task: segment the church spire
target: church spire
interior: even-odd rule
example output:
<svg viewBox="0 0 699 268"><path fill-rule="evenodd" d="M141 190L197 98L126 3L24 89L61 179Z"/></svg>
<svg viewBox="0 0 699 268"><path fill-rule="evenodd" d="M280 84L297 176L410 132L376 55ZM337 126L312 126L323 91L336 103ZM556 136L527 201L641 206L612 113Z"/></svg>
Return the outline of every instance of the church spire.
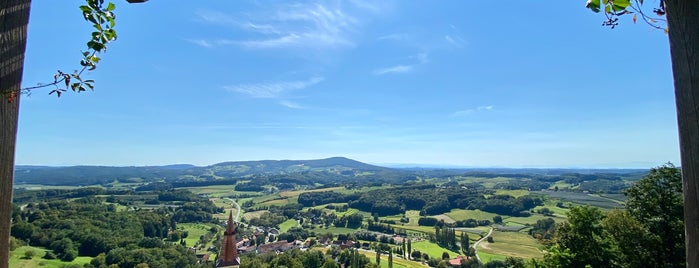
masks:
<svg viewBox="0 0 699 268"><path fill-rule="evenodd" d="M236 236L235 238L236 230L236 225L233 220L232 211L231 209L229 216L220 251L216 267L237 267L240 263L237 253Z"/></svg>
<svg viewBox="0 0 699 268"><path fill-rule="evenodd" d="M224 234L226 235L231 234L235 234L235 224L233 220L232 213L232 209L229 213L229 217L227 223L226 231Z"/></svg>

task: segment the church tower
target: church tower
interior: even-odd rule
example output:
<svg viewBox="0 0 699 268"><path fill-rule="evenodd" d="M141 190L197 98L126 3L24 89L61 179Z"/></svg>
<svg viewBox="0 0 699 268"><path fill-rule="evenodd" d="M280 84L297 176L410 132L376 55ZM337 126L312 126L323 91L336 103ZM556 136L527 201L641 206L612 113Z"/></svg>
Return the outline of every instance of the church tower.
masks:
<svg viewBox="0 0 699 268"><path fill-rule="evenodd" d="M221 246L221 249L218 258L216 262L216 267L239 267L240 263L240 259L237 255L237 250L235 234L236 234L236 225L233 220L232 213L232 209L229 216L229 217Z"/></svg>

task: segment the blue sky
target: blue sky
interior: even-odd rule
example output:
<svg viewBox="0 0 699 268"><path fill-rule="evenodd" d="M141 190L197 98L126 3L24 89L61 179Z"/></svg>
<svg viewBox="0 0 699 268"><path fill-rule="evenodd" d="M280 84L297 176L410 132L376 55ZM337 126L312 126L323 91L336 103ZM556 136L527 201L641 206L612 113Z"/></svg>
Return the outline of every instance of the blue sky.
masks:
<svg viewBox="0 0 699 268"><path fill-rule="evenodd" d="M206 165L224 161L270 159L306 159L343 156L370 163L397 163L491 167L653 167L669 161L678 163L679 157L669 50L666 35L625 17L614 31L600 25L604 17L584 9L584 1L514 1L507 2L471 1L385 1L350 0L285 2L266 1L153 0L140 5L116 2L118 40L110 46L98 68L86 76L97 81L95 92L65 94L59 99L41 89L22 99L17 155L17 164L66 165L152 165L182 163ZM51 80L56 69L75 69L91 28L81 19L78 0L65 1L33 1L24 78L25 87Z"/></svg>

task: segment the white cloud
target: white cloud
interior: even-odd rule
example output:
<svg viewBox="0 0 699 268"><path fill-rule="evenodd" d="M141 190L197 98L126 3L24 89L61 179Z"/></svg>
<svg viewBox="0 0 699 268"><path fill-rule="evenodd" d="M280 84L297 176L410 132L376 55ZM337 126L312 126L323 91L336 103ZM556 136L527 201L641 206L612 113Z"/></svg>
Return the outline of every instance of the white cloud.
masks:
<svg viewBox="0 0 699 268"><path fill-rule="evenodd" d="M392 73L407 73L412 71L414 67L414 65L396 65L396 66L385 68L375 70L373 73L377 75L380 75Z"/></svg>
<svg viewBox="0 0 699 268"><path fill-rule="evenodd" d="M457 117L461 116L465 116L473 113L475 111L472 109L466 109L468 110L464 110L458 111L453 113L452 116Z"/></svg>
<svg viewBox="0 0 699 268"><path fill-rule="evenodd" d="M417 59L420 64L424 64L428 62L428 54L426 53L419 53L411 57Z"/></svg>
<svg viewBox="0 0 699 268"><path fill-rule="evenodd" d="M188 39L187 41L191 42L192 43L196 44L203 47L211 47L215 44L213 44L209 41L201 39Z"/></svg>
<svg viewBox="0 0 699 268"><path fill-rule="evenodd" d="M409 57L409 58L418 61L414 64L404 65L397 65L390 67L377 69L372 72L376 75L380 75L392 73L407 73L413 71L415 67L422 64L426 64L428 61L428 53L419 53Z"/></svg>
<svg viewBox="0 0 699 268"><path fill-rule="evenodd" d="M451 114L451 116L456 117L458 117L470 115L476 112L483 111L491 111L495 108L494 107L493 105L489 105L485 106L480 106L474 109L468 109L457 111Z"/></svg>
<svg viewBox="0 0 699 268"><path fill-rule="evenodd" d="M306 107L301 105L297 103L286 100L282 100L278 102L280 103L279 104L284 106L288 108L295 109L306 109Z"/></svg>
<svg viewBox="0 0 699 268"><path fill-rule="evenodd" d="M314 77L307 80L301 81L289 81L253 84L243 84L223 87L227 90L250 96L254 98L281 98L285 92L292 90L297 90L306 88L324 81L324 77Z"/></svg>
<svg viewBox="0 0 699 268"><path fill-rule="evenodd" d="M236 45L253 49L291 48L339 48L355 46L352 38L360 22L355 16L348 13L338 1L333 4L313 3L279 4L273 2L270 6L262 10L269 10L249 15L247 21L237 21L234 16L218 12L197 12L198 17L203 21L208 23L232 26L249 33L251 37L237 40L227 39L221 39L217 41L209 41L208 44L225 45ZM365 9L378 8L367 2L355 1L356 6Z"/></svg>
<svg viewBox="0 0 699 268"><path fill-rule="evenodd" d="M389 34L382 36L381 36L376 39L380 40L399 41L401 41L409 39L409 36L405 34L399 33L392 33L394 34Z"/></svg>

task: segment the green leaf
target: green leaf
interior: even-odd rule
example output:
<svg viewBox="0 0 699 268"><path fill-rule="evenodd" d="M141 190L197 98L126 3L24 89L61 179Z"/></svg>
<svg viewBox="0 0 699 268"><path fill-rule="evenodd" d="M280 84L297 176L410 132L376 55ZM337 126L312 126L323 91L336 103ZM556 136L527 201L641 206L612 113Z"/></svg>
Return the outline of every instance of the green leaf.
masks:
<svg viewBox="0 0 699 268"><path fill-rule="evenodd" d="M91 41L90 40L87 44L88 48L90 48L98 52L102 51L105 47L105 45L99 42Z"/></svg>
<svg viewBox="0 0 699 268"><path fill-rule="evenodd" d="M588 0L586 4L586 7L592 10L592 11L596 13L600 12L600 6L601 8L600 1L601 0Z"/></svg>
<svg viewBox="0 0 699 268"><path fill-rule="evenodd" d="M92 8L91 8L88 6L83 5L79 7L84 13L90 13L92 12Z"/></svg>
<svg viewBox="0 0 699 268"><path fill-rule="evenodd" d="M611 13L611 7L610 5L606 5L605 8L605 12L607 13Z"/></svg>
<svg viewBox="0 0 699 268"><path fill-rule="evenodd" d="M109 11L110 11L114 10L116 6L115 5L114 3L110 2L108 5L106 10Z"/></svg>
<svg viewBox="0 0 699 268"><path fill-rule="evenodd" d="M614 0L613 3L613 7L614 11L621 11L626 9L630 4L630 0Z"/></svg>

